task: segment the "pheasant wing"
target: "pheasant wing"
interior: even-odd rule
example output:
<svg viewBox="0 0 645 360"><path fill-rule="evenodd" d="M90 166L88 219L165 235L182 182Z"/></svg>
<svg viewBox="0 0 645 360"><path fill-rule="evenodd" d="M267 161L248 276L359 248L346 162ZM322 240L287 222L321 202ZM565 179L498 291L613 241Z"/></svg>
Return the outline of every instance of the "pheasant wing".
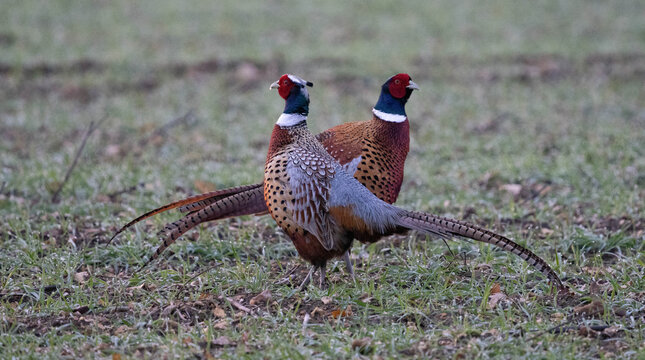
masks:
<svg viewBox="0 0 645 360"><path fill-rule="evenodd" d="M289 179L289 185L293 192L294 199L288 206L293 214L293 220L300 226L314 235L326 250L332 249L334 245L334 224L332 219L329 215L328 203L330 195L330 183L335 173L334 167L329 160L311 153L300 153L296 152L290 156L287 166L287 171Z"/></svg>

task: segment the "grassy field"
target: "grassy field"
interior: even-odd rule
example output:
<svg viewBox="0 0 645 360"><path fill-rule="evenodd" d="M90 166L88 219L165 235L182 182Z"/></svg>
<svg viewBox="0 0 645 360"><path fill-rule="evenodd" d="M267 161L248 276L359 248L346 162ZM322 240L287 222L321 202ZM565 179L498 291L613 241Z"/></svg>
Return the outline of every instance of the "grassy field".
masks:
<svg viewBox="0 0 645 360"><path fill-rule="evenodd" d="M0 358L190 358L390 358L394 357L582 359L587 358L645 359L645 2L543 1L530 2L370 1L339 6L338 2L258 1L9 1L0 5ZM244 217L208 224L184 236L145 271L133 274L158 244L156 232L179 215L173 212L147 220L106 248L105 244L115 230L140 213L190 194L260 181L270 132L284 102L267 86L288 71L314 82L309 126L315 133L348 120L368 120L381 83L396 72L408 72L421 88L408 102L412 141L399 206L467 220L511 237L547 260L576 293L576 299L558 303L545 279L519 259L475 242L449 241L454 258L442 242L412 234L390 237L370 246L353 245L358 281L354 284L340 261L329 264L330 289L295 290L308 268L269 217ZM63 181L90 123L105 120L89 138L68 181ZM59 200L51 199L62 184Z"/></svg>

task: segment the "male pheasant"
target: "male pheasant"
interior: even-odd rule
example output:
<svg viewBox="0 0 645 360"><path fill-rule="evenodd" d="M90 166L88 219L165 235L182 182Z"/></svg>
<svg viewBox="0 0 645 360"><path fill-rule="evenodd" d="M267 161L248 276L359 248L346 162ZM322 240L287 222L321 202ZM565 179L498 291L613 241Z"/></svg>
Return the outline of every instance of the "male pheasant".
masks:
<svg viewBox="0 0 645 360"><path fill-rule="evenodd" d="M400 73L389 78L382 86L379 98L372 111L373 117L368 121L344 123L318 134L317 138L331 155L341 164L350 166L355 169L354 174L357 180L385 202L394 203L398 196L404 176L404 163L409 150L409 123L404 106L414 90L418 90L418 86L413 82L408 74ZM148 212L129 222L114 234L110 241L129 227L151 216L179 207L179 211L189 213L179 220L164 227L167 233L162 244L146 264L154 260L182 234L201 223L236 216L267 213L268 209L264 203L262 193L263 183L220 190L191 197L168 204ZM299 79L293 75L285 74L270 87L278 89L281 96L286 100L291 88ZM349 272L353 274L348 252L345 257Z"/></svg>
<svg viewBox="0 0 645 360"><path fill-rule="evenodd" d="M313 265L301 288L307 285L316 269L320 269L320 287L325 283L325 268L328 260L341 256L349 249L354 238L364 241L373 241L400 228L408 229L442 237L460 236L495 245L519 256L550 279L560 289L566 289L557 275L544 260L523 247L504 237L470 224L425 213L405 210L381 200L358 181L326 151L324 146L309 132L306 122L310 97L306 89L307 82L294 77L291 83L278 87L282 95L288 91L284 112L278 119L271 136L265 167L264 182L264 200L272 217L291 239L300 256Z"/></svg>

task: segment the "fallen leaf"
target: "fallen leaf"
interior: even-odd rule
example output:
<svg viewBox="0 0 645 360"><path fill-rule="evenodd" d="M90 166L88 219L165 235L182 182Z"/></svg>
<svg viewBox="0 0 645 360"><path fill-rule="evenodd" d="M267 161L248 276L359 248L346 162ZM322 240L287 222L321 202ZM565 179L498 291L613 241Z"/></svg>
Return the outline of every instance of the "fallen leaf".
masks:
<svg viewBox="0 0 645 360"><path fill-rule="evenodd" d="M348 317L352 315L352 311L351 306L348 306L345 310L337 309L331 312L331 317L335 318L336 319L340 317Z"/></svg>
<svg viewBox="0 0 645 360"><path fill-rule="evenodd" d="M361 354L365 354L370 353L371 349L370 345L372 340L370 337L365 337L358 339L354 339L351 344L351 346L353 350L357 350L358 349Z"/></svg>
<svg viewBox="0 0 645 360"><path fill-rule="evenodd" d="M311 313L311 317L314 317L318 314L323 314L324 312L324 310L323 309L319 307L315 307L312 311Z"/></svg>
<svg viewBox="0 0 645 360"><path fill-rule="evenodd" d="M609 337L616 337L622 330L620 327L616 326L611 326L603 330L603 334Z"/></svg>
<svg viewBox="0 0 645 360"><path fill-rule="evenodd" d="M326 305L332 302L332 298L328 296L323 296L321 299L322 303Z"/></svg>
<svg viewBox="0 0 645 360"><path fill-rule="evenodd" d="M145 285L145 283L142 283L139 285L126 288L127 291L139 290L143 289L143 288Z"/></svg>
<svg viewBox="0 0 645 360"><path fill-rule="evenodd" d="M213 183L207 181L199 180L195 180L194 183L195 188L200 192L203 193L211 192L216 190L216 185Z"/></svg>
<svg viewBox="0 0 645 360"><path fill-rule="evenodd" d="M117 353L113 353L112 356L112 360L121 360L121 355Z"/></svg>
<svg viewBox="0 0 645 360"><path fill-rule="evenodd" d="M213 315L218 318L225 318L226 316L226 314L224 310L218 306L212 310Z"/></svg>
<svg viewBox="0 0 645 360"><path fill-rule="evenodd" d="M270 290L266 289L256 296L251 299L249 303L251 304L249 305L256 305L254 304L264 303L268 301L272 298L272 294Z"/></svg>
<svg viewBox="0 0 645 360"><path fill-rule="evenodd" d="M225 320L221 320L213 324L213 328L219 330L224 330L228 328L228 322Z"/></svg>
<svg viewBox="0 0 645 360"><path fill-rule="evenodd" d="M553 321L557 321L561 320L566 316L562 313L558 312L559 313L553 313L550 317L551 320Z"/></svg>
<svg viewBox="0 0 645 360"><path fill-rule="evenodd" d="M493 294L500 293L501 291L501 287L499 283L494 283L490 291L491 296Z"/></svg>
<svg viewBox="0 0 645 360"><path fill-rule="evenodd" d="M488 303L488 308L491 310L495 308L500 301L506 298L506 294L502 293L503 292L499 292L489 296Z"/></svg>
<svg viewBox="0 0 645 360"><path fill-rule="evenodd" d="M586 326L581 326L578 330L578 335L583 337L587 337L596 338L600 336L600 332L598 331L596 331Z"/></svg>
<svg viewBox="0 0 645 360"><path fill-rule="evenodd" d="M77 282L81 284L84 284L89 276L89 273L85 271L81 272L79 272L75 274L74 275L74 280Z"/></svg>
<svg viewBox="0 0 645 360"><path fill-rule="evenodd" d="M114 331L114 335L119 335L127 332L128 330L129 332L129 327L126 325L121 325Z"/></svg>
<svg viewBox="0 0 645 360"><path fill-rule="evenodd" d="M585 305L579 306L574 308L574 312L577 313L585 314L589 316L601 315L604 314L604 306L601 300L596 299L590 303Z"/></svg>

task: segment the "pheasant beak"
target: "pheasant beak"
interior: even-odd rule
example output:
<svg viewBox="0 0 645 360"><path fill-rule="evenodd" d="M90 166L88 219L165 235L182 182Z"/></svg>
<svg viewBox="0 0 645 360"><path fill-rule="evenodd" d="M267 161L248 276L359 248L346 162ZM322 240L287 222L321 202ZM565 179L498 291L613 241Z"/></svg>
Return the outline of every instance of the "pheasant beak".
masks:
<svg viewBox="0 0 645 360"><path fill-rule="evenodd" d="M269 89L271 90L274 89L278 89L279 87L279 80L271 84Z"/></svg>
<svg viewBox="0 0 645 360"><path fill-rule="evenodd" d="M417 84L410 80L409 83L409 85L405 88L415 90L420 90L420 89Z"/></svg>

